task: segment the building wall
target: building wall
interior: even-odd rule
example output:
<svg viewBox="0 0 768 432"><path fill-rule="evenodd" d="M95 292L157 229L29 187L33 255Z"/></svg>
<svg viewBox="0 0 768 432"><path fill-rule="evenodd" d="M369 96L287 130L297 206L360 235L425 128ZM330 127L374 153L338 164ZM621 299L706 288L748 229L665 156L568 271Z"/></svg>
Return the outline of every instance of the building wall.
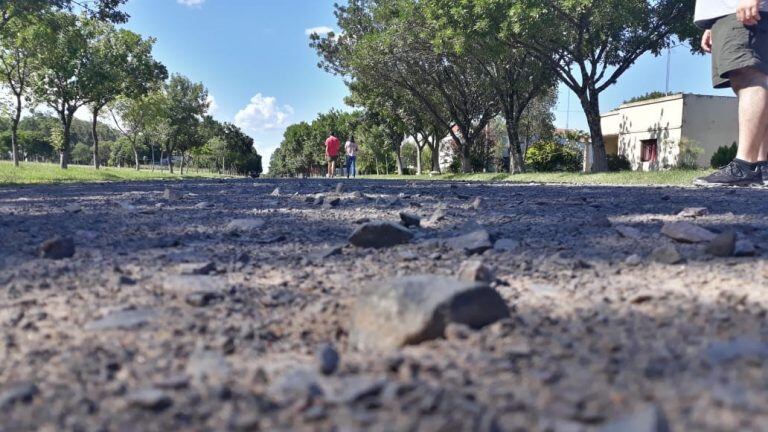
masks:
<svg viewBox="0 0 768 432"><path fill-rule="evenodd" d="M695 95L684 95L684 112L682 134L704 151L698 158L698 166L703 167L708 167L712 156L717 149L722 146L729 146L733 143L738 141L738 100L734 97Z"/></svg>

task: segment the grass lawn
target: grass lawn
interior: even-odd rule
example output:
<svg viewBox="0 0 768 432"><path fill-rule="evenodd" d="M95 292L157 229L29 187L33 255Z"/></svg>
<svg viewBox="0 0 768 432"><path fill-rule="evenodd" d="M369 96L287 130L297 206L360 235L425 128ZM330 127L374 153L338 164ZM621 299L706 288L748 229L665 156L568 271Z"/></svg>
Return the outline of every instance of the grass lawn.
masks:
<svg viewBox="0 0 768 432"><path fill-rule="evenodd" d="M155 171L145 170L137 171L131 168L120 168L104 167L96 171L93 167L70 165L68 170L62 170L55 164L33 163L23 163L18 167L14 167L12 162L0 161L0 186L9 185L51 184L62 183L85 182L130 181L165 180L175 180L201 178L215 178L224 177L215 174L205 173L197 174L193 171L183 176L176 174L171 174L167 171Z"/></svg>
<svg viewBox="0 0 768 432"><path fill-rule="evenodd" d="M429 175L413 176L382 175L378 176L361 176L365 178L375 179L438 180L467 181L495 181L521 183L559 183L581 185L656 185L679 186L690 186L695 178L709 174L712 170L671 170L667 171L642 172L632 171L593 174L571 173L529 173L514 175L503 173L455 174L447 174L429 177Z"/></svg>

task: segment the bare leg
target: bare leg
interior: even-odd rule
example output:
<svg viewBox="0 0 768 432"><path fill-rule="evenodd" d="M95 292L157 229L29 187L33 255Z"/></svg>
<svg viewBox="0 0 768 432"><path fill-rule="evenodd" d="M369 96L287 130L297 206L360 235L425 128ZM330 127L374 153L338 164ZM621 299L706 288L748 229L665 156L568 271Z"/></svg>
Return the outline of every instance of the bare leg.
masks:
<svg viewBox="0 0 768 432"><path fill-rule="evenodd" d="M730 77L733 89L739 99L739 146L737 158L750 163L765 161L768 153L768 76L755 68L747 68L731 72Z"/></svg>
<svg viewBox="0 0 768 432"><path fill-rule="evenodd" d="M330 168L330 177L335 177L335 161L331 161Z"/></svg>

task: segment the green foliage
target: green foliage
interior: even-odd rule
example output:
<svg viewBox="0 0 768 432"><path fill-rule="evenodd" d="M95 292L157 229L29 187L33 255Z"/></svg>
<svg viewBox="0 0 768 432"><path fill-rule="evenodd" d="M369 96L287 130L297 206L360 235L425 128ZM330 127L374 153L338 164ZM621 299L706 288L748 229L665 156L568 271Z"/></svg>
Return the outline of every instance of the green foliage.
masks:
<svg viewBox="0 0 768 432"><path fill-rule="evenodd" d="M529 148L526 154L526 164L533 169L540 172L571 171L579 171L581 167L581 156L580 152L569 146L564 145L551 141L540 141Z"/></svg>
<svg viewBox="0 0 768 432"><path fill-rule="evenodd" d="M91 149L89 146L83 143L78 143L73 147L71 155L72 161L76 164L86 165L89 164L92 158Z"/></svg>
<svg viewBox="0 0 768 432"><path fill-rule="evenodd" d="M623 155L607 155L608 171L611 172L627 171L631 170L631 162Z"/></svg>
<svg viewBox="0 0 768 432"><path fill-rule="evenodd" d="M683 137L678 143L678 147L679 151L676 168L681 169L693 170L698 168L698 158L704 153L704 149L699 146L695 141Z"/></svg>
<svg viewBox="0 0 768 432"><path fill-rule="evenodd" d="M713 155L710 162L710 166L713 168L718 168L722 167L726 165L735 159L738 151L738 146L735 142L729 146L722 146L717 149Z"/></svg>
<svg viewBox="0 0 768 432"><path fill-rule="evenodd" d="M634 97L624 101L623 104L627 104L644 101L656 99L669 96L676 94L675 92L667 92L653 91L642 95Z"/></svg>

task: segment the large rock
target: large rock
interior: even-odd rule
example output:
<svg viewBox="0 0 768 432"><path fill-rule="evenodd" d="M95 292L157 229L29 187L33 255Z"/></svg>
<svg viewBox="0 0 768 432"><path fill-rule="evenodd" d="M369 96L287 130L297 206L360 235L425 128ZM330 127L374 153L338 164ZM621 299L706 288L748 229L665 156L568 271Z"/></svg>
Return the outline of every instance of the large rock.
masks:
<svg viewBox="0 0 768 432"><path fill-rule="evenodd" d="M391 247L396 245L409 243L413 237L413 233L407 229L398 224L387 222L371 222L358 227L349 238L349 243L358 247L381 248Z"/></svg>
<svg viewBox="0 0 768 432"><path fill-rule="evenodd" d="M696 243L709 242L713 240L717 237L717 234L689 222L672 222L664 225L661 232L668 237L681 242L690 243Z"/></svg>
<svg viewBox="0 0 768 432"><path fill-rule="evenodd" d="M443 337L446 326L450 323L464 324L474 328L480 328L509 316L509 309L500 295L486 284L466 282L444 277L424 275L396 278L373 282L360 293L353 311L353 319L350 338L353 345L359 349L386 350L408 345L418 344L425 341Z"/></svg>
<svg viewBox="0 0 768 432"><path fill-rule="evenodd" d="M464 235L448 239L446 243L451 248L462 251L468 255L479 254L493 247L489 233L483 229L479 229Z"/></svg>
<svg viewBox="0 0 768 432"><path fill-rule="evenodd" d="M461 265L458 272L458 279L469 282L482 282L489 283L493 281L495 277L493 269L480 260L475 259L471 259L463 262Z"/></svg>
<svg viewBox="0 0 768 432"><path fill-rule="evenodd" d="M73 239L68 237L54 237L44 242L40 245L39 252L40 257L46 259L59 260L73 257L75 253L75 244Z"/></svg>
<svg viewBox="0 0 768 432"><path fill-rule="evenodd" d="M734 255L736 244L736 235L733 231L729 231L716 236L707 246L706 251L710 254L719 257L730 257Z"/></svg>
<svg viewBox="0 0 768 432"><path fill-rule="evenodd" d="M651 258L655 261L664 264L678 264L683 262L684 260L683 256L682 256L674 245L663 245L653 250L651 254Z"/></svg>
<svg viewBox="0 0 768 432"><path fill-rule="evenodd" d="M405 212L400 212L399 215L401 219L401 224L406 227L421 227L421 217L413 213Z"/></svg>
<svg viewBox="0 0 768 432"><path fill-rule="evenodd" d="M0 408L6 408L18 403L30 403L38 392L38 388L33 382L18 382L16 383L9 383L5 384L0 387Z"/></svg>

